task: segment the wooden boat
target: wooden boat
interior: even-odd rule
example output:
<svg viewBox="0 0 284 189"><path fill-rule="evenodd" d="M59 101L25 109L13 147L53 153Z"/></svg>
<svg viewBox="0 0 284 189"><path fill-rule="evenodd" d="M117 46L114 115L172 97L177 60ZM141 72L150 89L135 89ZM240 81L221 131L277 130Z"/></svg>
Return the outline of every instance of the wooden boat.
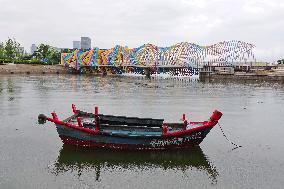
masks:
<svg viewBox="0 0 284 189"><path fill-rule="evenodd" d="M55 123L59 136L64 144L76 145L77 146L97 148L121 149L134 150L156 150L173 149L188 148L194 146L199 145L210 131L218 122L222 115L222 113L217 110L215 110L209 120L197 122L188 122L184 113L182 117L182 122L178 123L164 123L163 119L142 118L110 115L98 114L98 107L95 107L95 113L89 113L77 110L75 105L72 104L73 115L64 120L60 120L55 112L51 113L52 117L48 117L42 114L38 115L38 122L44 124L46 120Z"/></svg>

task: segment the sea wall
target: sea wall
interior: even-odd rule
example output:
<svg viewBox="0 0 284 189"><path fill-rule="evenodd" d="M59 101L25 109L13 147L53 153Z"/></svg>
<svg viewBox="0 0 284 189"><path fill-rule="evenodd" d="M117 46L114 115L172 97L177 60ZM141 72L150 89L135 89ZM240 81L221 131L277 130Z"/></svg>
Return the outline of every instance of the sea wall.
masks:
<svg viewBox="0 0 284 189"><path fill-rule="evenodd" d="M0 65L0 74L65 74L69 73L69 70L63 66L61 65L38 65L20 64L4 64Z"/></svg>
<svg viewBox="0 0 284 189"><path fill-rule="evenodd" d="M219 80L246 80L263 81L283 81L284 83L284 75L262 75L244 74L240 75L236 74L232 75L223 75L213 74L211 75L210 76L210 81Z"/></svg>

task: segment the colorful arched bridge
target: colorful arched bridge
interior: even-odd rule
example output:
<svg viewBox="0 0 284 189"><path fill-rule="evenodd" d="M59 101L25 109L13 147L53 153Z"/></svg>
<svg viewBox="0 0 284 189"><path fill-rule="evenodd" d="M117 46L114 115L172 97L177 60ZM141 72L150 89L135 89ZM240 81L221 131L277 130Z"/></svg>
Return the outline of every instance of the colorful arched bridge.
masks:
<svg viewBox="0 0 284 189"><path fill-rule="evenodd" d="M91 67L95 68L102 67L110 67L115 68L116 72L120 73L122 68L128 67L135 68L191 68L193 69L204 66L217 65L222 65L222 66L235 64L244 60L251 59L255 59L252 51L255 46L252 44L235 40L230 41L226 41L207 46L203 46L192 43L183 42L167 47L161 47L151 44L145 44L136 48L130 48L117 45L110 49L102 49L96 48L85 51L78 49L75 50L71 53L62 53L61 58L61 64L71 67L77 70L79 70L85 67Z"/></svg>

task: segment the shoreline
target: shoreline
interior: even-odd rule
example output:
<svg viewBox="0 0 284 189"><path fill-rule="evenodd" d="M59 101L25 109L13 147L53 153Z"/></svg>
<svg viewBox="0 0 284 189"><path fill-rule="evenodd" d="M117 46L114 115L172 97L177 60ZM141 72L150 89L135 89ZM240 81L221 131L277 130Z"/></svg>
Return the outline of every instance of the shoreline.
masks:
<svg viewBox="0 0 284 189"><path fill-rule="evenodd" d="M284 75L267 75L247 74L243 74L237 75L239 74L223 75L216 74L209 76L211 78L207 78L211 80L211 81L226 80L236 80L253 81L280 81L284 82Z"/></svg>
<svg viewBox="0 0 284 189"><path fill-rule="evenodd" d="M75 73L71 70L62 65L56 64L58 65L47 65L27 64L0 64L0 75L21 74L32 74L36 75L43 74L73 74ZM248 73L247 74L243 73L241 74L237 72L234 74L211 74L210 76L206 76L205 79L206 81L231 80L242 80L267 81L283 81L284 83L284 75L260 75Z"/></svg>
<svg viewBox="0 0 284 189"><path fill-rule="evenodd" d="M70 74L70 71L65 67L61 65L45 65L27 64L3 64L1 65L0 66L0 74Z"/></svg>

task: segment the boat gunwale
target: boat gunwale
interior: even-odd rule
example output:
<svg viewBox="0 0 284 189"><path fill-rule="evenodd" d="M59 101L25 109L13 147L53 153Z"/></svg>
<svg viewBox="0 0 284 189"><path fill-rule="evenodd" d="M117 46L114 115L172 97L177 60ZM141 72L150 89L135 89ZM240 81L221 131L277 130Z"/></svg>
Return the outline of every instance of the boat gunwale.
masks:
<svg viewBox="0 0 284 189"><path fill-rule="evenodd" d="M165 133L161 132L161 135L157 136L158 135L130 135L118 133L111 133L82 127L68 123L68 122L65 121L68 120L70 121L72 118L76 118L77 115L73 115L71 116L60 123L55 123L58 125L64 126L68 128L72 128L72 129L81 131L87 133L95 135L101 134L100 135L117 137L128 138L160 138L158 139L165 138L184 137L193 133L199 132L207 128L213 128L216 124L217 123L206 121L204 121L202 126L200 126L184 130L178 130L173 132L169 132Z"/></svg>
<svg viewBox="0 0 284 189"><path fill-rule="evenodd" d="M53 118L45 118L48 120L56 124L57 125L62 125L82 132L95 135L103 135L120 137L135 138L165 138L182 137L187 136L193 133L199 132L207 128L210 128L210 130L219 122L210 117L209 121L197 122L189 122L189 124L201 124L200 126L189 128L186 126L179 130L169 131L169 127L168 127L167 123L163 123L162 127L162 130L159 135L152 135L154 134L144 135L134 134L134 135L122 133L116 133L104 132L99 125L99 127L90 128L88 127L84 127L82 123L81 124L81 119L78 119L81 116L92 117L92 115L95 119L95 117L99 118L99 115L105 115L103 114L97 114L97 111L95 114L81 111L74 108L73 110L74 114L67 118L63 120L59 120L55 112L51 113ZM77 120L78 124L76 124L70 123L72 119L76 119L77 118ZM185 119L184 124L188 124L188 123ZM152 128L149 125L152 125L148 123L148 128ZM156 119L148 118L151 120L155 120ZM170 123L169 124L173 125L176 123ZM180 125L180 122L175 124ZM140 119L135 117L135 119ZM116 116L111 115L114 117ZM159 119L162 120L164 119Z"/></svg>

